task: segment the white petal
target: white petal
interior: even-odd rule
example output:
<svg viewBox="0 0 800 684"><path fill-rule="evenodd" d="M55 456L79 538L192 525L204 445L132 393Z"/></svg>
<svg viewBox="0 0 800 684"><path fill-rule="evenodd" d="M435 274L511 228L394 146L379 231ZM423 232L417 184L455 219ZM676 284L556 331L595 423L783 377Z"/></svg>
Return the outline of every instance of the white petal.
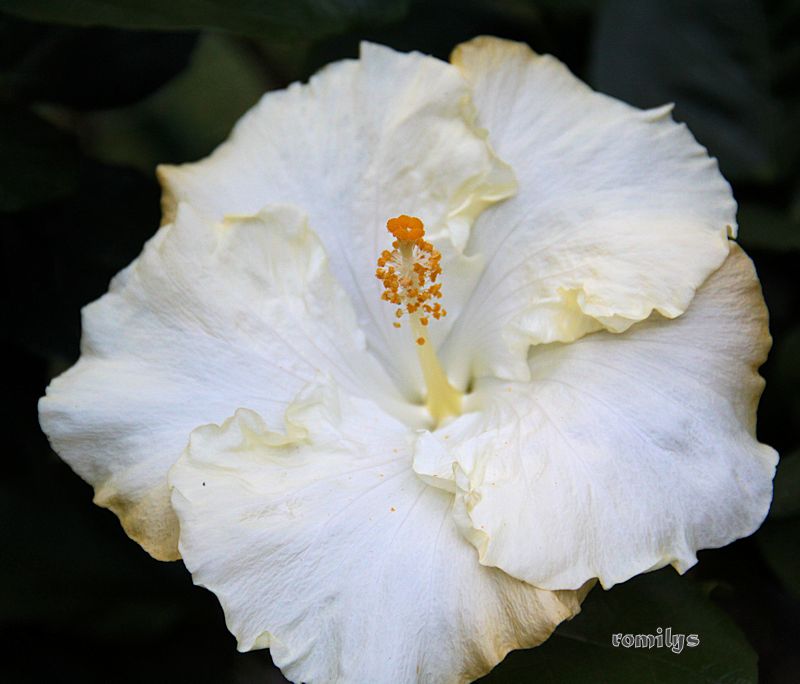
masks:
<svg viewBox="0 0 800 684"><path fill-rule="evenodd" d="M412 470L408 429L369 403L326 388L310 387L287 412L287 431L305 434L290 440L268 430L257 413L242 409L221 426L200 427L192 435L189 447L170 473L174 505L181 522L181 552L195 582L212 590L220 598L229 628L237 637L240 650L270 647L274 661L293 682L324 683L466 682L479 677L500 661L508 650L541 643L559 622L574 615L585 592L546 592L479 564L474 550L458 533L451 517L452 495L422 483Z"/></svg>
<svg viewBox="0 0 800 684"><path fill-rule="evenodd" d="M306 210L331 259L333 271L352 298L371 347L409 397L421 394L422 382L408 330L395 330L392 325L394 310L379 299L381 287L374 275L377 257L392 242L385 225L388 218L404 213L419 216L445 260L444 303L451 315L433 332L439 335L462 307L457 288L448 288L448 274L458 267L447 262L458 262L473 219L486 206L513 193L515 186L512 172L495 158L481 133L474 129L468 87L455 67L417 53L403 54L376 45L362 44L360 59L331 64L304 85L296 84L284 91L269 93L237 125L229 141L208 158L196 164L160 168L166 217L176 201L186 201L217 218L230 213L251 213L272 202L295 204Z"/></svg>
<svg viewBox="0 0 800 684"><path fill-rule="evenodd" d="M767 314L751 262L735 244L727 261L698 292L688 312L673 322L656 316L621 334L597 333L572 343L536 347L530 357L530 383L487 381L478 386L475 401L484 402L480 414L466 415L418 442L415 469L444 488L457 489L457 518L463 532L479 550L481 561L544 588L573 588L596 576L606 588L644 571L672 563L681 573L696 562L696 550L718 547L754 532L765 516L770 502L776 453L755 439L755 413L763 382L756 370L765 359L771 341L767 327Z"/></svg>
<svg viewBox="0 0 800 684"><path fill-rule="evenodd" d="M473 99L494 150L514 169L520 186L517 196L488 210L477 220L466 252L484 254L488 265L464 315L458 319L445 351L453 376L493 374L519 380L527 379L526 356L530 344L573 340L600 328L619 332L656 311L672 319L687 308L695 291L728 255L727 237L735 231L735 202L716 165L685 127L671 120L669 107L644 112L591 90L552 57L535 55L526 45L481 37L456 49L452 59L473 87Z"/></svg>
<svg viewBox="0 0 800 684"><path fill-rule="evenodd" d="M382 397L388 404L399 397L385 374L365 351L365 342L346 294L329 273L324 251L298 211L288 207L271 208L258 215L213 224L183 205L173 225L162 228L137 260L115 280L109 293L84 309L82 357L72 369L52 382L40 404L40 422L57 452L96 489L96 502L115 511L128 533L157 558L177 558L177 523L170 507L165 474L184 449L192 428L223 419L244 404L258 410L268 420L280 421L286 407L299 389L323 371L353 391Z"/></svg>

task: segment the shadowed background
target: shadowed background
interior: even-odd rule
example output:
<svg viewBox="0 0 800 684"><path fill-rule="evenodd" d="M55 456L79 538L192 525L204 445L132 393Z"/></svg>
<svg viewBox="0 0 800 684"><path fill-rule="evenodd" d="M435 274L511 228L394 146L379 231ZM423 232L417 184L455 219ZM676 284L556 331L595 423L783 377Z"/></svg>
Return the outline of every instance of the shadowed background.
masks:
<svg viewBox="0 0 800 684"><path fill-rule="evenodd" d="M606 592L594 590L579 615L539 649L511 654L485 681L492 683L577 684L603 682L788 684L800 681L800 297L797 256L800 249L800 7L799 0L474 0L425 2L410 0L0 0L0 238L2 242L3 360L7 405L0 485L0 682L38 682L68 678L86 682L194 681L198 682L285 682L265 651L238 655L213 595L194 586L181 563L157 563L124 535L114 515L91 504L91 489L52 453L37 424L36 402L51 378L78 358L81 307L104 293L111 277L132 260L157 228L160 216L155 164L196 160L208 154L263 92L303 80L328 61L356 55L359 40L368 39L405 50L416 49L445 58L457 43L483 33L525 41L538 51L552 53L595 88L642 107L676 102L675 114L718 159L739 203L740 241L756 263L770 311L774 348L762 371L768 382L759 413L759 437L781 452L773 511L759 533L721 550L700 552L700 564L681 579L670 568L637 578ZM682 652L611 648L611 633L655 633L657 626L700 635L700 647Z"/></svg>

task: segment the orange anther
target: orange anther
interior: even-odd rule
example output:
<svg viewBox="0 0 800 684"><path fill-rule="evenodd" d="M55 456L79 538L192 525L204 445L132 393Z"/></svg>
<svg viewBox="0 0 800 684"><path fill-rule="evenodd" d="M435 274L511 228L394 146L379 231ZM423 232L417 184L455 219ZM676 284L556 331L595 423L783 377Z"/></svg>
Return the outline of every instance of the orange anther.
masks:
<svg viewBox="0 0 800 684"><path fill-rule="evenodd" d="M421 346L425 344L426 341L424 337L419 337L418 339L417 337L416 343Z"/></svg>

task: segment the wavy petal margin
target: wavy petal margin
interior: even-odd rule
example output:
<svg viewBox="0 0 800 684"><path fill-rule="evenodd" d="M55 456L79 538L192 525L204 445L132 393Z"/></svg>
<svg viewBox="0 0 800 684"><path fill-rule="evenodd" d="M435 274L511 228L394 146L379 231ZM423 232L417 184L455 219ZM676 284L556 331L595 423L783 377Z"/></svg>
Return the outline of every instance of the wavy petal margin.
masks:
<svg viewBox="0 0 800 684"><path fill-rule="evenodd" d="M486 673L512 649L534 646L545 640L559 622L575 614L588 586L577 592L545 592L498 571L478 564L475 550L460 536L451 515L453 495L422 483L411 469L410 431L370 402L344 395L330 385L312 386L302 393L287 412L285 435L269 430L255 412L240 410L221 426L204 426L193 433L188 449L171 471L172 501L181 523L181 553L196 583L211 589L221 600L230 630L236 635L240 650L269 647L275 662L291 680L310 684L334 682L468 682Z"/></svg>
<svg viewBox="0 0 800 684"><path fill-rule="evenodd" d="M682 573L696 562L696 550L720 547L756 531L769 509L777 453L755 437L756 408L765 382L757 373L771 345L765 305L751 261L735 243L727 262L702 286L687 312L675 321L656 316L620 334L596 333L569 344L544 345L533 349L530 360L530 383L487 381L475 388L481 413L466 414L436 433L426 433L416 446L415 470L427 480L456 493L456 518L463 534L477 547L482 562L543 588L576 588L595 576L607 588L640 573L670 564Z"/></svg>
<svg viewBox="0 0 800 684"><path fill-rule="evenodd" d="M481 125L485 127L494 150L514 169L520 187L516 196L485 211L477 221L465 251L485 258L484 272L444 347L443 355L457 382L487 374L520 381L528 378L527 356L530 345L571 341L596 330L621 332L655 312L672 319L686 311L697 289L728 257L728 236L734 236L736 204L718 166L684 126L671 120L669 106L646 112L591 90L554 57L537 55L524 44L484 37L456 47L451 60L468 81Z"/></svg>
<svg viewBox="0 0 800 684"><path fill-rule="evenodd" d="M166 473L183 451L195 426L222 420L243 405L259 411L266 420L280 422L286 408L299 389L323 371L354 392L374 397L388 406L400 407L402 399L379 364L365 352L366 343L347 295L330 273L324 250L301 212L291 207L273 207L251 217L231 217L218 224L183 204L172 225L166 226L148 243L142 255L113 282L109 293L83 310L82 354L78 363L51 383L39 404L40 422L54 449L80 476L96 488L95 503L112 509L119 517L127 533L157 559L177 559L177 521L169 503Z"/></svg>

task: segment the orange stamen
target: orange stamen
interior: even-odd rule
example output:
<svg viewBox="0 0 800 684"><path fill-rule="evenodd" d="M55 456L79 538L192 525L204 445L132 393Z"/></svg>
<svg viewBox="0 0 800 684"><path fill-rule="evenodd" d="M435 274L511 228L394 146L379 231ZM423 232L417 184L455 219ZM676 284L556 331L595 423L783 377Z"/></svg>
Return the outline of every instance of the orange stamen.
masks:
<svg viewBox="0 0 800 684"><path fill-rule="evenodd" d="M387 220L387 230L395 239L392 245L393 250L383 250L377 261L376 277L383 283L384 290L380 298L399 307L394 314L399 319L406 315L419 315L421 325L427 326L431 317L437 320L444 316L446 312L439 303L430 303L434 300L441 298L441 283L436 282L441 274L441 255L432 244L424 239L425 232L423 223L419 218L406 215L401 215Z"/></svg>

